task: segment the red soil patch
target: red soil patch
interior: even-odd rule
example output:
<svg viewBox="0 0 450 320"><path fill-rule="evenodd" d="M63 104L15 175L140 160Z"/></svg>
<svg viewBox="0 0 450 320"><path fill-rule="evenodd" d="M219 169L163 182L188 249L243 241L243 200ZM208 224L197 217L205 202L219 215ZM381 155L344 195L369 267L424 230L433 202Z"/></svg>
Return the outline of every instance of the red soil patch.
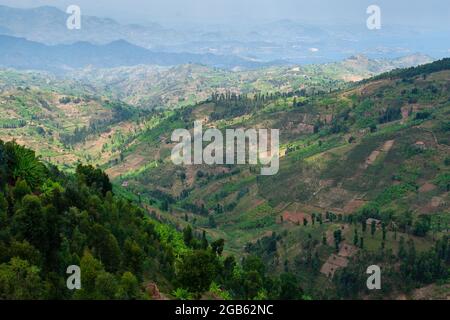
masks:
<svg viewBox="0 0 450 320"><path fill-rule="evenodd" d="M335 272L340 268L345 268L349 262L349 258L356 254L358 250L358 247L345 243L341 243L339 253L330 255L330 256L321 268L320 272L330 278L332 278Z"/></svg>
<svg viewBox="0 0 450 320"><path fill-rule="evenodd" d="M433 208L437 208L444 205L445 204L444 200L440 197L433 197L431 201L431 205Z"/></svg>
<svg viewBox="0 0 450 320"><path fill-rule="evenodd" d="M108 168L105 172L113 179L119 176L128 172L132 169L134 169L138 168L144 164L147 160L143 157L139 155L132 155L126 158L125 157L125 161L114 167Z"/></svg>
<svg viewBox="0 0 450 320"><path fill-rule="evenodd" d="M345 268L348 264L348 260L346 257L342 257L334 254L332 254L324 264L321 269L320 272L330 278L332 278L337 270L337 269L341 268Z"/></svg>
<svg viewBox="0 0 450 320"><path fill-rule="evenodd" d="M366 168L370 165L371 165L375 162L378 157L380 153L380 151L378 150L374 150L366 160L364 167L365 168Z"/></svg>
<svg viewBox="0 0 450 320"><path fill-rule="evenodd" d="M365 164L363 166L366 170L368 166L373 164L381 153L384 152L386 153L389 152L392 147L393 147L395 140L388 140L378 149L373 151L370 155L366 160Z"/></svg>
<svg viewBox="0 0 450 320"><path fill-rule="evenodd" d="M353 199L347 203L343 209L344 212L347 213L352 213L356 211L364 205L367 202L363 200Z"/></svg>
<svg viewBox="0 0 450 320"><path fill-rule="evenodd" d="M448 284L442 285L432 284L425 287L414 290L411 298L414 300L450 300L450 285Z"/></svg>
<svg viewBox="0 0 450 320"><path fill-rule="evenodd" d="M389 152L392 147L393 147L395 140L389 140L385 142L381 149L381 151L385 152Z"/></svg>
<svg viewBox="0 0 450 320"><path fill-rule="evenodd" d="M420 187L418 191L421 193L426 193L432 191L436 189L436 186L434 184L430 183L426 183Z"/></svg>
<svg viewBox="0 0 450 320"><path fill-rule="evenodd" d="M294 212L284 211L282 215L283 219L283 221L288 221L297 224L303 224L304 219L305 219L309 222L307 223L311 223L311 217L308 215L304 213L300 212Z"/></svg>
<svg viewBox="0 0 450 320"><path fill-rule="evenodd" d="M410 107L402 107L401 109L402 119L403 119L402 121L408 118L410 114L410 109L411 111Z"/></svg>
<svg viewBox="0 0 450 320"><path fill-rule="evenodd" d="M351 257L357 253L358 249L356 246L343 243L340 248L339 255L339 256L344 257Z"/></svg>
<svg viewBox="0 0 450 320"><path fill-rule="evenodd" d="M168 299L165 295L160 292L158 287L156 283L151 282L146 285L146 292L148 293L152 300L168 300Z"/></svg>

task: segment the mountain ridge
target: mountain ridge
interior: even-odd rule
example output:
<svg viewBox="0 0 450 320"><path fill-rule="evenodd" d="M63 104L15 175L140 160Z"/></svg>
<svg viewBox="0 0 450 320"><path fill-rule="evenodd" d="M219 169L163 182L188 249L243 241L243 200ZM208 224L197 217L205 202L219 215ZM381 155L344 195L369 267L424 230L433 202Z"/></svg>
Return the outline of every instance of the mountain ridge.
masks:
<svg viewBox="0 0 450 320"><path fill-rule="evenodd" d="M95 45L85 41L71 44L63 44L50 46L22 38L0 35L0 66L21 69L32 69L52 71L57 73L69 69L76 69L91 65L100 68L136 65L140 64L173 65L184 64L192 62L230 69L237 67L250 68L265 66L262 64L236 57L207 54L173 53L151 51L139 46L134 45L123 39L100 45Z"/></svg>
<svg viewBox="0 0 450 320"><path fill-rule="evenodd" d="M363 51L372 58L387 56L391 58L417 51L422 51L439 59L444 55L441 46L448 41L448 34L437 31L424 31L414 25L407 28L388 24L375 33L367 29L365 24L348 26L309 25L299 21L287 20L244 26L224 26L220 25L167 27L152 23L148 25L122 24L112 19L83 15L83 27L79 30L68 30L65 25L68 14L56 8L26 9L13 8L2 6L0 10L0 29L12 36L24 37L30 40L52 45L73 43L79 41L86 41L96 44L105 44L122 38L131 43L151 50L175 53L189 52L195 54L213 53L228 56L234 55L248 59L255 58L261 62L284 61L288 64L320 63L341 60L350 55ZM425 43L427 46L419 46L418 43Z"/></svg>

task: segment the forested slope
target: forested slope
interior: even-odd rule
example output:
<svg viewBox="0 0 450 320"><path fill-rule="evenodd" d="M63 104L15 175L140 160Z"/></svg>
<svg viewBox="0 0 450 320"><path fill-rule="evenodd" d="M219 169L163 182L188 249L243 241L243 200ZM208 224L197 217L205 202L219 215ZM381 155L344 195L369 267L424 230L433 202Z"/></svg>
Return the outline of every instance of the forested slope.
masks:
<svg viewBox="0 0 450 320"><path fill-rule="evenodd" d="M232 256L222 257L224 241L220 239L209 244L204 235L194 234L189 226L180 233L170 226L162 224L148 217L148 212L120 196L114 195L109 178L102 171L91 166L78 165L74 174L63 173L53 166L47 166L34 156L34 152L13 142L0 143L0 299L129 299L200 298L206 292L205 298L302 298L303 293L293 275L269 276L259 258L249 256L240 265ZM66 285L66 270L71 264L81 267L81 290L69 290Z"/></svg>

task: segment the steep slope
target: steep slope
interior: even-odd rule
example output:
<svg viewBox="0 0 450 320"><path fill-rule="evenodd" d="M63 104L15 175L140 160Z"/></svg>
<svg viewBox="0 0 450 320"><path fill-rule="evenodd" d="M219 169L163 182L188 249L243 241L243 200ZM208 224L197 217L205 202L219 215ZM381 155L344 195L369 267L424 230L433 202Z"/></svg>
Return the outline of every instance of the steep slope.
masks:
<svg viewBox="0 0 450 320"><path fill-rule="evenodd" d="M192 64L173 67L142 66L107 69L86 69L75 71L63 77L44 72L5 70L0 71L0 107L3 111L0 117L0 137L8 141L14 139L30 147L40 145L39 154L57 165L71 166L77 159L94 164L116 164L123 158L122 151L132 144L141 131L146 130L146 119L152 116L146 110L156 108L170 108L196 104L209 98L212 93L230 91L238 93L273 92L288 92L296 90L327 91L338 86L343 87L348 86L341 79L349 75L355 77L368 76L377 70L397 66L396 62L361 59L365 62L354 63L348 67L348 61L328 65L297 67L299 68L273 67L249 71L234 72ZM133 162L137 166L145 157L136 156ZM117 101L118 99L145 110L135 110L131 106ZM420 59L408 58L413 63L418 63ZM367 69L363 63L369 63L372 69Z"/></svg>
<svg viewBox="0 0 450 320"><path fill-rule="evenodd" d="M228 244L225 250L240 255L251 253L262 256L269 269L275 271L288 270L296 273L317 297L369 295L360 284L352 290L333 291L343 286L347 274L358 274L356 268L363 268L365 263L383 263L389 270L398 262L405 268L389 275L390 287L383 291L384 297L444 278L446 274L441 268L431 275L424 277L422 266L417 265L412 279L404 280L410 271L407 266L437 258L447 261L448 257L438 254L439 246L447 246L445 236L449 226L449 169L450 150L448 125L449 113L450 59L404 71L398 71L355 85L347 90L329 93L295 93L253 98L228 95L220 99L213 98L207 103L165 114L143 133L132 148L125 150L123 162L107 171L130 191L150 200L163 218L172 221L188 221L214 238L223 237ZM277 128L281 129L282 155L279 174L268 177L259 176L259 170L250 166L174 166L170 160L170 134L174 128L192 128L194 119L203 119L205 126L223 129L232 127L259 128ZM413 253L417 249L422 260L407 261ZM409 253L404 255L405 243L409 243ZM392 263L388 258L390 251L396 257ZM352 281L363 281L355 276ZM334 280L325 280L335 274Z"/></svg>
<svg viewBox="0 0 450 320"><path fill-rule="evenodd" d="M125 299L130 300L145 299L160 300L169 298L186 299L254 299L303 299L304 295L297 279L291 274L285 273L280 276L267 273L259 258L251 256L238 264L233 256L222 257L224 241L220 239L210 243L204 234L198 236L188 225L181 234L168 224L157 222L155 213L142 203L134 204L126 196L116 195L107 175L98 168L78 164L74 174L64 173L52 166L47 166L34 156L34 152L12 142L0 142L0 299L5 300L72 299L95 300Z"/></svg>
<svg viewBox="0 0 450 320"><path fill-rule="evenodd" d="M1 173L0 189L0 299L133 299L156 298L147 285L156 282L164 292L170 292L174 285L173 277L175 273L174 260L178 252L177 233L168 226L164 226L147 217L145 211L112 193L112 186L107 176L98 169L79 164L75 174L62 173L54 167L47 167L34 156L34 152L14 143L0 142ZM66 286L67 268L75 265L81 268L81 288L72 291ZM163 233L172 234L171 243L165 239Z"/></svg>
<svg viewBox="0 0 450 320"><path fill-rule="evenodd" d="M127 133L98 133L73 146L74 152L87 152L93 144L100 158L85 159L103 165L117 187L117 192L137 201L150 212L154 218L182 229L192 227L194 234L205 234L205 238L211 240L225 239L224 253L244 257L260 256L266 268L261 277L286 271L310 295L316 298L369 298L394 297L445 278L449 259L447 234L449 222L449 114L450 60L446 59L420 67L395 71L351 85L343 90L318 90L313 86L291 91L237 95L229 92L214 95L206 102L171 110L154 112L129 122ZM279 128L281 133L281 160L279 173L270 177L261 177L257 166L175 166L170 159L172 130L182 128L192 128L194 120L203 119L205 127L228 128ZM59 96L55 93L41 93L26 88L2 95L5 110L26 112L25 106L34 106L27 115L10 115L16 121L26 116L30 119L25 128L34 123L49 124L48 120L33 117L37 114L48 115L39 98L49 102L47 107L58 113L68 105L68 111L81 109L73 101L77 96ZM366 292L362 275L369 264L381 264L386 271L386 285L380 293ZM265 291L243 292L229 283L224 286L236 297L255 297ZM104 107L109 104L101 99L92 104L100 118L113 116ZM11 139L33 136L27 132L20 132L8 125L2 130L9 133ZM128 121L110 122L106 128L114 128ZM430 264L434 264L433 273L428 272ZM82 99L81 105L91 105Z"/></svg>
<svg viewBox="0 0 450 320"><path fill-rule="evenodd" d="M102 149L103 145L100 141L113 137L122 137L140 126L136 122L139 116L139 112L122 102L112 101L85 94L76 95L62 94L56 91L49 91L38 88L20 86L6 90L0 94L0 108L2 115L0 122L0 138L6 141L14 140L29 147L39 146L39 154L46 160L50 159L55 164L73 166L77 160L90 161L107 161L111 157L119 157L119 150L115 148ZM96 142L86 146L86 141L90 140L94 135ZM103 152L103 156L98 155Z"/></svg>

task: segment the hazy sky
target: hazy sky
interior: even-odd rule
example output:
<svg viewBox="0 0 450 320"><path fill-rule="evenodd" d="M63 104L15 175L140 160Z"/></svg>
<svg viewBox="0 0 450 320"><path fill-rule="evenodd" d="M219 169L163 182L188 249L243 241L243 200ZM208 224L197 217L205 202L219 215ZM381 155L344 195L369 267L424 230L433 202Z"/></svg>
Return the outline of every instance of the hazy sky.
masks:
<svg viewBox="0 0 450 320"><path fill-rule="evenodd" d="M80 6L84 14L100 16L113 18L123 22L145 23L154 21L164 24L183 23L187 22L204 24L221 23L230 23L237 24L247 22L254 23L284 19L291 19L300 21L332 24L365 23L367 16L365 11L370 4L378 4L382 10L382 17L385 24L394 24L437 27L449 30L450 26L450 0L0 0L0 4L16 7L33 7L45 5L55 6L63 9L72 3Z"/></svg>

